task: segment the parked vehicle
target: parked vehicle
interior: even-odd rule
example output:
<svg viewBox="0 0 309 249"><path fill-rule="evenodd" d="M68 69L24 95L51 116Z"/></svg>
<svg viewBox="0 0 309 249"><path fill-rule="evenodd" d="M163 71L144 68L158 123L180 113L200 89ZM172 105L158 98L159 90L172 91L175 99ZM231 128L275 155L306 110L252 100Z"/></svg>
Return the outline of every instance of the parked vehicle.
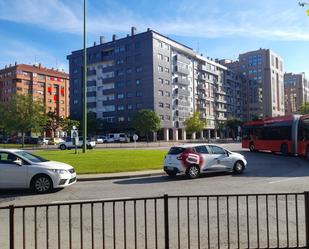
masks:
<svg viewBox="0 0 309 249"><path fill-rule="evenodd" d="M107 134L107 142L130 142L130 138L124 133L109 133L111 134Z"/></svg>
<svg viewBox="0 0 309 249"><path fill-rule="evenodd" d="M248 122L243 125L243 131L242 148L248 148L252 151L265 150L275 152L280 152L283 154L288 154L305 156L309 160L309 115L289 115L291 116L278 117Z"/></svg>
<svg viewBox="0 0 309 249"><path fill-rule="evenodd" d="M65 141L60 143L59 142L58 148L62 150L70 149L75 148L75 145L73 139L71 137L67 137ZM96 147L96 142L89 139L87 139L87 143L86 145L87 149L92 149ZM77 143L77 148L81 148L83 144L83 138L81 137L79 137L78 144Z"/></svg>
<svg viewBox="0 0 309 249"><path fill-rule="evenodd" d="M48 142L48 145L57 145L64 142L64 139L55 137L56 138L50 138Z"/></svg>
<svg viewBox="0 0 309 249"><path fill-rule="evenodd" d="M76 182L76 173L73 167L67 164L53 161L50 161L22 150L8 149L0 149L0 188L6 189L25 188L30 188L39 193L46 193L56 188L63 188L71 185Z"/></svg>
<svg viewBox="0 0 309 249"><path fill-rule="evenodd" d="M96 138L96 143L100 144L108 142L107 141L107 137L105 136L100 136Z"/></svg>
<svg viewBox="0 0 309 249"><path fill-rule="evenodd" d="M185 144L187 145L176 146L171 148L168 153L165 157L164 162L164 171L170 176L174 176L179 173L185 173L187 177L192 179L199 177L200 173L213 172L226 171L230 171L234 173L239 174L246 168L247 162L244 156L238 153L232 152L217 145L211 144Z"/></svg>

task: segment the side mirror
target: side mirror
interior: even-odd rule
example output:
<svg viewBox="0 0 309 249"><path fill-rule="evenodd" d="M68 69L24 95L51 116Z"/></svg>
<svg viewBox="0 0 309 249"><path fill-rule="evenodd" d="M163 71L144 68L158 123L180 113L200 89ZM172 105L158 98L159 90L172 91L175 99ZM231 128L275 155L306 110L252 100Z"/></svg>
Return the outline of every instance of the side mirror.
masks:
<svg viewBox="0 0 309 249"><path fill-rule="evenodd" d="M229 157L230 154L227 150L226 152L226 156Z"/></svg>
<svg viewBox="0 0 309 249"><path fill-rule="evenodd" d="M13 161L16 165L21 166L22 166L22 161L20 159L16 159L18 160Z"/></svg>

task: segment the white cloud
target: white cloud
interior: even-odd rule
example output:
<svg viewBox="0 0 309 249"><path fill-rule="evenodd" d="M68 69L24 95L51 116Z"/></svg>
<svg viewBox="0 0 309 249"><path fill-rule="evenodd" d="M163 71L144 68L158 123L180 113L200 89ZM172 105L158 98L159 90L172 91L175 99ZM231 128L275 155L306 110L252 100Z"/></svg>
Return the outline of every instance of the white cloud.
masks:
<svg viewBox="0 0 309 249"><path fill-rule="evenodd" d="M165 34L207 38L218 37L230 37L228 36L259 38L270 40L309 40L309 34L308 32L309 22L302 10L291 8L292 5L282 4L288 1L276 1L269 3L269 1L260 1L257 6L242 0L234 0L235 5L237 2L241 7L230 9L224 6L224 0L219 9L219 4L209 1L197 1L179 1L175 9L171 10L162 10L162 15L154 16L136 13L120 4L114 1L105 1L100 5L101 2L95 3L98 5L89 7L89 15L87 16L88 32L95 35L106 33L127 32L132 25L137 26L139 30L144 30L148 27ZM4 0L0 0L0 19L15 22L33 24L53 31L77 34L81 34L83 29L82 23L83 19L82 5L72 1L68 3L58 0L12 0L8 1ZM296 1L293 5L297 5Z"/></svg>

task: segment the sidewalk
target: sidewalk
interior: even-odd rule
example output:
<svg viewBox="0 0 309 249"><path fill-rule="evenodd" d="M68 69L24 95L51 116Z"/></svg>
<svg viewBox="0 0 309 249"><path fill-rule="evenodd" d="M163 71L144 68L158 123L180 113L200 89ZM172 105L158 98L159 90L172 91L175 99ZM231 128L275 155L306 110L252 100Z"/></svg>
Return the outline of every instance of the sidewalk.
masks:
<svg viewBox="0 0 309 249"><path fill-rule="evenodd" d="M153 170L139 171L125 172L115 173L95 174L82 174L77 176L78 182L89 181L107 180L120 179L130 178L143 177L156 176L165 175L165 172L161 169L159 170Z"/></svg>

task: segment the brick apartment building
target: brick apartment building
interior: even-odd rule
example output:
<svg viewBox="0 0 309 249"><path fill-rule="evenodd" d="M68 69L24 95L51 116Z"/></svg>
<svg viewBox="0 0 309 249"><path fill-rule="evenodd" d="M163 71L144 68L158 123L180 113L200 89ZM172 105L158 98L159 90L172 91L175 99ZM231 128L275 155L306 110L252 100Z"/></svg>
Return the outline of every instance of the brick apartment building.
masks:
<svg viewBox="0 0 309 249"><path fill-rule="evenodd" d="M32 95L34 99L39 100L43 103L46 108L46 112L54 112L63 117L69 117L69 75L63 72L53 69L44 68L41 64L33 65L19 64L15 63L15 65L10 65L0 70L0 102L7 102L15 94L27 94Z"/></svg>

